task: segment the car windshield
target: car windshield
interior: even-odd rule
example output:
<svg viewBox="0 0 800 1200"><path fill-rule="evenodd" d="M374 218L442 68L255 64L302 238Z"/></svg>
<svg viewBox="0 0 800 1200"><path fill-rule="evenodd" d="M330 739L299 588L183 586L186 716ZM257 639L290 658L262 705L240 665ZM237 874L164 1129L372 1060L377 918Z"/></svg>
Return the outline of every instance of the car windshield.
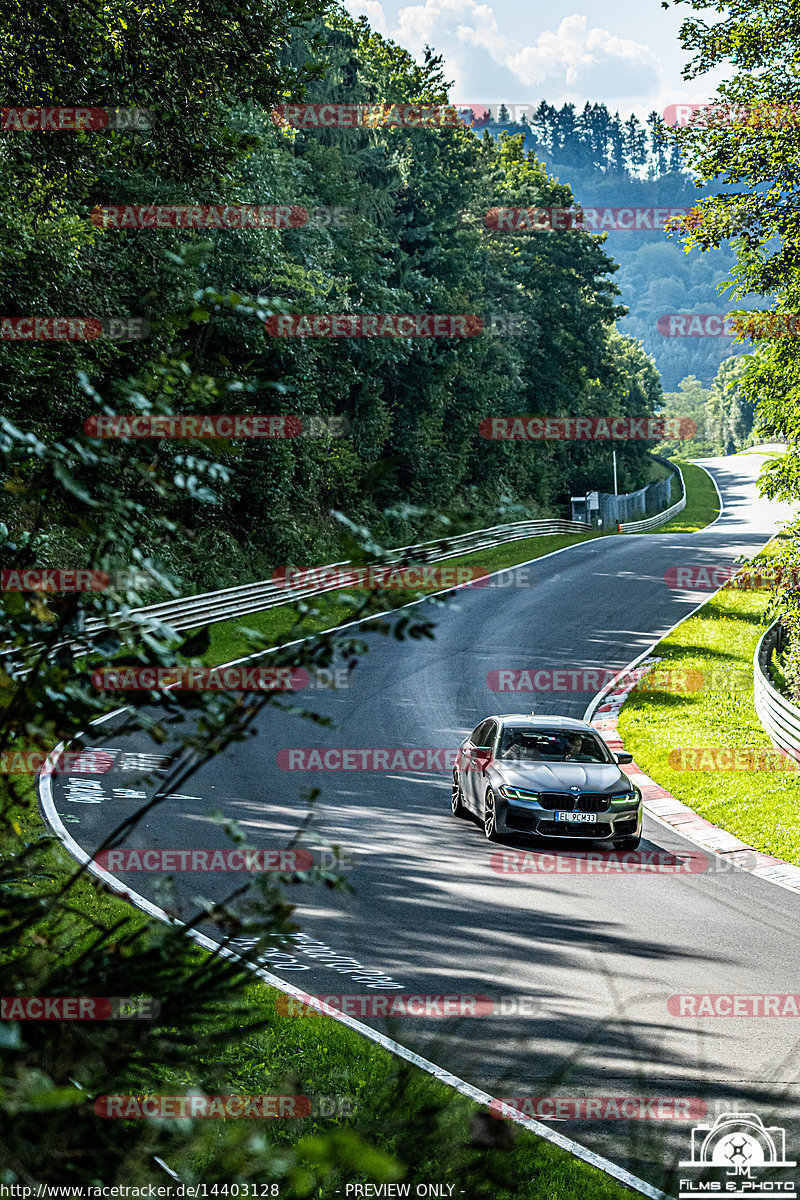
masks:
<svg viewBox="0 0 800 1200"><path fill-rule="evenodd" d="M504 730L498 756L503 759L551 762L608 763L609 758L597 738L590 734L567 730L532 729L528 727L511 727Z"/></svg>

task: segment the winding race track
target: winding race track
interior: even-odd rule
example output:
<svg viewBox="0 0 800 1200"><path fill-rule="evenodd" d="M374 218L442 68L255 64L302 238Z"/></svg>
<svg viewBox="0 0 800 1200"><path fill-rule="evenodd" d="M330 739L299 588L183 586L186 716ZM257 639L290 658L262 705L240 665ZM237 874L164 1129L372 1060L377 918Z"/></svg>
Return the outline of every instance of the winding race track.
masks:
<svg viewBox="0 0 800 1200"><path fill-rule="evenodd" d="M300 793L320 785L311 838L334 843L351 857L351 894L308 885L291 890L305 939L266 960L275 973L309 992L327 994L482 995L494 1001L491 1014L445 1018L360 1018L496 1096L696 1098L707 1103L710 1120L726 1108L757 1112L766 1123L786 1126L788 1150L800 1147L797 1051L800 1022L784 1017L680 1017L667 1007L673 993L800 993L800 897L738 869L722 870L715 855L702 873L504 873L502 849L486 842L479 825L451 817L449 770L288 770L306 759L280 752L305 748L454 748L480 718L493 712L537 710L580 717L602 682L602 671L621 669L710 594L667 587L664 573L673 565L721 566L761 547L789 512L759 499L755 481L764 459L750 455L708 461L726 506L714 527L693 535L650 534L593 540L533 563L523 585L468 588L436 613L436 641L401 641L367 632L369 648L344 689L304 691L298 699L337 722L329 729L269 707L259 716L257 735L203 766L148 814L125 839L125 847L172 849L231 847L215 811L237 820L252 847L284 847L307 808ZM87 734L85 745L111 747L115 765L106 775L53 775L53 804L66 829L88 853L160 787L156 762L135 756L168 753L141 734L114 736L114 718ZM557 1129L661 1186L667 1167L689 1157L690 1127L667 1102L661 1120L586 1120L577 1108ZM579 679L583 692L497 694L486 683L491 671L527 667L599 670L599 681ZM174 882L175 909L188 916L198 895L221 898L242 883L242 874L178 872ZM678 835L647 817L642 849L698 852ZM116 871L132 889L154 900L160 875ZM585 860L588 848L576 841L559 847L567 864Z"/></svg>

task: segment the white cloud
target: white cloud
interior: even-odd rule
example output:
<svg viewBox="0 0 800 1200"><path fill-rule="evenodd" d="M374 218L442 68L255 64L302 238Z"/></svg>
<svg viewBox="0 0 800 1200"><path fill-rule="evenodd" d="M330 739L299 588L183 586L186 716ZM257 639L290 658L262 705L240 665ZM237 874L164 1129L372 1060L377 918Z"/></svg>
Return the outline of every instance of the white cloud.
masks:
<svg viewBox="0 0 800 1200"><path fill-rule="evenodd" d="M388 20L382 5L378 0L344 0L344 6L352 18L356 19L362 14L366 16L372 29L384 36L390 36Z"/></svg>
<svg viewBox="0 0 800 1200"><path fill-rule="evenodd" d="M629 39L620 38L601 28L587 29L587 16L574 13L561 21L557 31L547 30L537 38L536 43L508 56L507 65L517 74L524 85L548 89L559 86L562 92L577 93L586 97L610 99L633 93L654 91L659 75L658 57L646 46Z"/></svg>
<svg viewBox="0 0 800 1200"><path fill-rule="evenodd" d="M429 0L399 8L396 27L387 30L384 9L376 0L345 0L351 14L365 13L375 27L420 57L426 44L444 56L446 75L454 81L451 97L460 102L476 95L485 103L504 101L512 103L538 102L543 97L555 105L571 101L581 106L587 100L607 103L612 108L651 110L656 106L663 83L657 55L645 44L598 27L589 28L587 16L575 13L563 18L556 29L543 30L532 44L523 44L502 33L492 5L474 0Z"/></svg>

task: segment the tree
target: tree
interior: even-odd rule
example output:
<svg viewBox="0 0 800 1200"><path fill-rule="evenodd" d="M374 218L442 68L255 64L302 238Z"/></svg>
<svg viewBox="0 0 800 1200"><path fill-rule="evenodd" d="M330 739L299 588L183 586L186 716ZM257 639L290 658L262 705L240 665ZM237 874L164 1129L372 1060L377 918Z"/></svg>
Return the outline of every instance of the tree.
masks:
<svg viewBox="0 0 800 1200"><path fill-rule="evenodd" d="M693 55L683 74L691 80L728 62L733 73L718 89L710 108L685 129L673 132L675 142L700 183L720 190L698 205L697 215L687 228L686 245L706 250L733 236L737 257L731 278L734 299L745 301L752 296L769 300L769 311L780 316L776 326L755 337L756 349L738 388L747 405L755 410L758 435L785 437L790 451L767 464L760 480L764 495L793 502L800 499L800 455L795 451L800 435L800 343L790 321L800 309L800 275L796 250L800 225L794 197L796 191L798 106L800 90L796 67L800 36L796 5L789 0L730 0L722 17L715 0L692 0L693 10L713 14L708 21L694 15L683 20L680 35L683 46ZM797 675L800 661L800 588L777 591L772 608L773 616L782 613L793 632L790 673ZM800 554L800 525L791 528L788 548L774 562L796 580ZM746 422L746 409L739 419Z"/></svg>

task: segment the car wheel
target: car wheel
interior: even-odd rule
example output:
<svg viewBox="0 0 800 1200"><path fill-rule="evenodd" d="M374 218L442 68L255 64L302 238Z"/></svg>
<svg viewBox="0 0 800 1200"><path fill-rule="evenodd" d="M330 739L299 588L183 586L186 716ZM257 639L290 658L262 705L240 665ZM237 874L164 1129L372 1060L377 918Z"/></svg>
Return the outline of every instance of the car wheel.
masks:
<svg viewBox="0 0 800 1200"><path fill-rule="evenodd" d="M451 809L454 816L460 818L464 818L468 815L463 802L463 797L457 772L453 771L453 777L451 799Z"/></svg>
<svg viewBox="0 0 800 1200"><path fill-rule="evenodd" d="M626 851L633 851L639 848L641 840L641 836L635 836L614 840L613 845L615 850Z"/></svg>
<svg viewBox="0 0 800 1200"><path fill-rule="evenodd" d="M486 838L490 841L498 841L500 836L497 828L495 798L492 789L488 787L484 801L484 831Z"/></svg>

